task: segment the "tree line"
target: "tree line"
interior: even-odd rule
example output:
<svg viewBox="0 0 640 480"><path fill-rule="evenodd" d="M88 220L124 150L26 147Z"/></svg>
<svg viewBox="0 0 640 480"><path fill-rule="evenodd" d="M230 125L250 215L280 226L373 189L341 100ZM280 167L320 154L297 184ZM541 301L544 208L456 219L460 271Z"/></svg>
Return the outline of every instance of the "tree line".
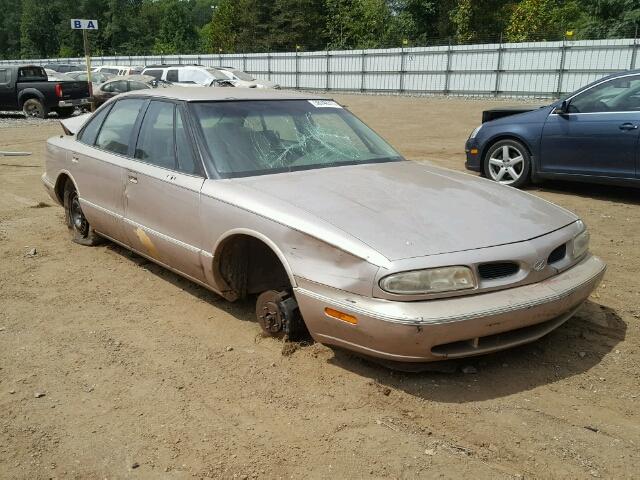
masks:
<svg viewBox="0 0 640 480"><path fill-rule="evenodd" d="M636 35L640 19L640 1L635 0L0 0L0 58L76 57L82 55L82 35L70 29L70 18L98 19L100 30L91 33L92 53L96 55L126 55L212 53L374 48L425 45L447 42L461 43L599 38L627 37Z"/></svg>

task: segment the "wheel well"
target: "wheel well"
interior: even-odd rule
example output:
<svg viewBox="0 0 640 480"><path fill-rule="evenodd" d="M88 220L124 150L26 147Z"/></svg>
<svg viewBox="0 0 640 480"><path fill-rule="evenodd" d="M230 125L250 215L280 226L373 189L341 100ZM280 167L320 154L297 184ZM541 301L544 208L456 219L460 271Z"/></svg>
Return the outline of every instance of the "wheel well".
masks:
<svg viewBox="0 0 640 480"><path fill-rule="evenodd" d="M22 108L25 102L30 99L35 99L42 102L42 100L36 95L32 93L28 93L26 94L20 98L20 107Z"/></svg>
<svg viewBox="0 0 640 480"><path fill-rule="evenodd" d="M523 145L527 151L527 152L531 157L531 150L527 143L519 137L512 135L502 135L495 138L489 143L485 146L481 153L480 161L481 173L482 175L486 175L485 168L485 156L491 147L500 141L507 140L512 140L517 142Z"/></svg>
<svg viewBox="0 0 640 480"><path fill-rule="evenodd" d="M244 234L237 234L225 239L218 247L214 255L213 273L216 283L223 286L223 293L228 300L235 300L245 298L249 295L263 292L267 290L281 290L291 288L291 283L286 270L280 259L270 246L261 240L252 236Z"/></svg>
<svg viewBox="0 0 640 480"><path fill-rule="evenodd" d="M64 191L67 181L71 181L70 177L67 174L63 173L58 176L54 189L57 199L62 206L64 203Z"/></svg>

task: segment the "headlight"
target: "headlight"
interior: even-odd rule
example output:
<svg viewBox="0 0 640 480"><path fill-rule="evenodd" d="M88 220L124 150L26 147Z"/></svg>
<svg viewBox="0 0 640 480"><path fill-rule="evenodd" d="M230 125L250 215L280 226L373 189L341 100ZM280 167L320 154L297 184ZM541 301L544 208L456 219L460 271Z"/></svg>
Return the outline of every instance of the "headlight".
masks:
<svg viewBox="0 0 640 480"><path fill-rule="evenodd" d="M425 294L470 289L476 286L474 275L469 267L459 266L429 269L403 272L390 275L380 280L379 284L382 289L390 293L410 295L417 294Z"/></svg>
<svg viewBox="0 0 640 480"><path fill-rule="evenodd" d="M472 132L469 137L471 139L475 138L482 127L482 125L477 126Z"/></svg>
<svg viewBox="0 0 640 480"><path fill-rule="evenodd" d="M573 258L576 259L583 256L588 250L590 237L589 233L585 227L583 231L576 236L573 240Z"/></svg>

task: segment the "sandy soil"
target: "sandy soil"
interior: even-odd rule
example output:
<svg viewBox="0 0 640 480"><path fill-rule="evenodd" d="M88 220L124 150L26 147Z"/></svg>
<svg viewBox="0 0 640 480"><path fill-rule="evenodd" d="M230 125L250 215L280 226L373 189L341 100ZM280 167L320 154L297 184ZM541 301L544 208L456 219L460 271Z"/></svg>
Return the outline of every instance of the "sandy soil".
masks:
<svg viewBox="0 0 640 480"><path fill-rule="evenodd" d="M260 337L250 304L229 304L214 295L113 245L88 248L69 242L61 209L52 205L40 184L45 138L60 132L51 120L30 127L0 128L0 150L32 150L33 157L0 159L0 478L46 479L51 478L468 478L638 478L640 455L640 269L639 190L553 183L529 191L577 212L588 222L592 235L592 250L610 264L606 279L575 318L540 341L529 346L460 363L477 367L477 374L400 374L318 345L305 346L284 357L279 341ZM355 96L337 97L411 158L462 170L464 140L491 101L452 99Z"/></svg>

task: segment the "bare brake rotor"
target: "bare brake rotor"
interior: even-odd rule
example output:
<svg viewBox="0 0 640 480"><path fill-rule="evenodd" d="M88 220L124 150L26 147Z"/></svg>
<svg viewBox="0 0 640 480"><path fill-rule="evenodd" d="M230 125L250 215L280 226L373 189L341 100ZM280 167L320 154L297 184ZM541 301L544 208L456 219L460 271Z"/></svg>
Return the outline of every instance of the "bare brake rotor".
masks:
<svg viewBox="0 0 640 480"><path fill-rule="evenodd" d="M292 340L296 340L306 332L306 328L300 314L296 300L288 291L280 291L270 290L259 294L256 305L256 313L257 319L264 332L279 339L285 336Z"/></svg>

